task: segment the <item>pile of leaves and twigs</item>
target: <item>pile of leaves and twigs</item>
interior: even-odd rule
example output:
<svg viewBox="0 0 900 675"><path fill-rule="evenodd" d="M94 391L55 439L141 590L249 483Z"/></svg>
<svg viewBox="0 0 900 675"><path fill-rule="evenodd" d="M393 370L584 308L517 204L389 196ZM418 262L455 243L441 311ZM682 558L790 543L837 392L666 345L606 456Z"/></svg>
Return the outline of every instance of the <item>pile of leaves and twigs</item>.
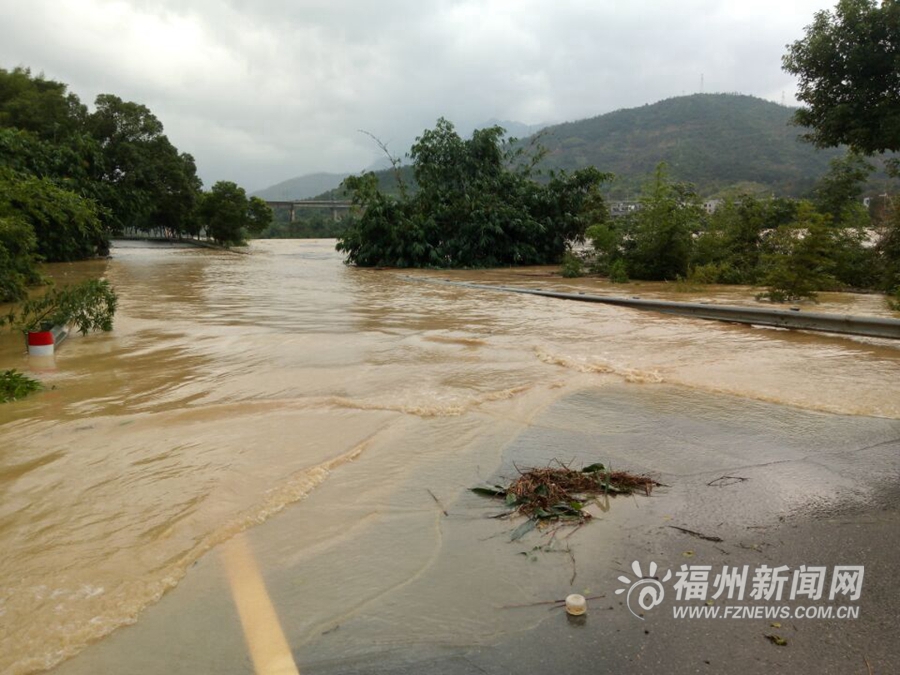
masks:
<svg viewBox="0 0 900 675"><path fill-rule="evenodd" d="M535 468L524 471L507 487L497 485L472 488L472 492L485 496L503 499L510 511L501 515L523 514L529 519L523 526L523 534L541 521L568 521L580 524L592 517L584 508L596 497L602 495L630 494L637 491L650 495L652 488L661 484L646 475L638 475L623 471L610 471L600 462L577 470L561 463L558 467Z"/></svg>

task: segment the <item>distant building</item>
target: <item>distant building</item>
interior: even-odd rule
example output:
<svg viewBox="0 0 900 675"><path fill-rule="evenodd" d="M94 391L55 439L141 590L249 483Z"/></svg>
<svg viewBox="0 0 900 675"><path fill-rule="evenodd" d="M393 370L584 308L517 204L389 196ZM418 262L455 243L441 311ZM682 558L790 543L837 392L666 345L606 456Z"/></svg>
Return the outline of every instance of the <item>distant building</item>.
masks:
<svg viewBox="0 0 900 675"><path fill-rule="evenodd" d="M711 199L703 203L703 207L707 214L713 214L723 202L723 199Z"/></svg>
<svg viewBox="0 0 900 675"><path fill-rule="evenodd" d="M616 217L623 216L641 209L642 205L638 202L629 202L621 201L611 203L609 207L611 216Z"/></svg>

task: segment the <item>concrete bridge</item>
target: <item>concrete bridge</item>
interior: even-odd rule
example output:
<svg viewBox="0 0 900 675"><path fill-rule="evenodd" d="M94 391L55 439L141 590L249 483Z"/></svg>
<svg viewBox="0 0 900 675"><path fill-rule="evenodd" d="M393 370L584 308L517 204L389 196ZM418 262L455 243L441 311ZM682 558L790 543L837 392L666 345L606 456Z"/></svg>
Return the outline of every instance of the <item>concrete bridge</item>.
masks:
<svg viewBox="0 0 900 675"><path fill-rule="evenodd" d="M292 200L290 201L265 201L272 208L281 207L285 207L289 208L290 218L290 222L294 222L296 215L296 209L330 209L334 222L339 220L338 211L349 211L353 205L351 201L328 200Z"/></svg>

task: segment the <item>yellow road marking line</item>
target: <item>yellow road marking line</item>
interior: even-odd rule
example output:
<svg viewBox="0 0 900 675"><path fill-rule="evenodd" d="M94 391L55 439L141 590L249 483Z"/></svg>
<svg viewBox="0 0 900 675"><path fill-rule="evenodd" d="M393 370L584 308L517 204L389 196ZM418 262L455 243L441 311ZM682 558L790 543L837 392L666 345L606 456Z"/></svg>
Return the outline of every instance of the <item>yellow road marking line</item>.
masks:
<svg viewBox="0 0 900 675"><path fill-rule="evenodd" d="M299 675L299 671L293 659L291 651L252 552L243 534L239 534L223 546L222 553L232 593L240 618L247 644L257 675Z"/></svg>

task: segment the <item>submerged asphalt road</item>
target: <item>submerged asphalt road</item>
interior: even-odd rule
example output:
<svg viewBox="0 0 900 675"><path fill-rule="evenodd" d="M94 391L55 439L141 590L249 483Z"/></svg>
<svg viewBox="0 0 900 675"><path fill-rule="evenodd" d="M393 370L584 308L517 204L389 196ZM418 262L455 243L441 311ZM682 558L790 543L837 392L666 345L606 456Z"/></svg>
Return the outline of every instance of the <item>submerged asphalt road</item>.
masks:
<svg viewBox="0 0 900 675"><path fill-rule="evenodd" d="M900 421L824 414L767 403L703 394L665 386L623 386L579 393L555 404L506 449L501 477L515 475L515 467L543 465L555 459L579 464L601 460L614 467L650 472L666 485L649 497L612 499L610 514L583 527L568 540L577 562L578 576L571 591L606 597L590 601L586 620L571 619L560 609L543 605L496 611L498 623L514 611L545 617L537 627L491 645L468 648L420 646L370 654L363 659L310 661L308 649L297 657L307 673L594 673L889 673L900 667L898 574L895 563L900 544ZM659 564L658 576L684 565L711 565L714 574L724 566L774 567L825 566L829 571L824 596L834 565L863 565L866 571L859 601L754 603L773 606L859 605L859 619L674 619L672 607L707 603L676 601L669 581L667 600L637 620L624 606L618 575L633 576L631 562ZM509 544L510 557L547 541L532 533L523 545ZM559 428L555 420L583 418L582 429ZM722 542L699 539L672 526L693 530ZM788 642L780 647L764 636L777 634ZM477 511L481 505L475 498L462 503Z"/></svg>
<svg viewBox="0 0 900 675"><path fill-rule="evenodd" d="M456 457L459 485L448 480L448 457L428 466L429 475L412 472L400 494L418 498L415 507L396 506L390 496L378 496L378 509L400 514L347 532L337 545L320 550L298 550L295 536L302 528L321 527L338 494L352 508L376 457L370 453L342 467L305 500L247 533L300 673L323 675L562 673L859 674L896 672L900 659L896 557L900 540L900 420L837 415L661 384L614 384L575 392L550 405L497 454ZM145 613L137 624L119 631L53 671L63 674L169 672L253 673L218 556L203 557L178 587ZM688 619L673 617L674 606L708 606L703 601L678 602L670 579L664 601L638 619L626 609L620 576L632 577L635 560L645 572L655 561L660 575L687 565L742 567L825 566L831 574L835 565L865 566L860 599L797 603L784 600L740 605L859 607L857 619ZM497 481L516 476L516 467L542 466L555 460L578 465L600 461L613 468L650 473L663 483L651 496L616 497L594 511L597 518L577 530L560 530L554 538L535 530L514 543L508 536L517 523L489 518L500 506L465 489L479 480ZM336 621L309 623L315 589L357 583L343 568L347 554L368 559L381 576L389 576L424 541L429 561L415 573L370 601L333 607ZM592 597L586 619L572 621L561 609L543 603L573 592ZM391 543L382 558L369 542ZM440 496L446 516L436 506L426 487ZM784 637L784 647L771 643L766 634ZM490 597L479 586L487 579L495 590ZM721 541L701 539L675 527L687 529ZM436 546L425 540L439 529Z"/></svg>

